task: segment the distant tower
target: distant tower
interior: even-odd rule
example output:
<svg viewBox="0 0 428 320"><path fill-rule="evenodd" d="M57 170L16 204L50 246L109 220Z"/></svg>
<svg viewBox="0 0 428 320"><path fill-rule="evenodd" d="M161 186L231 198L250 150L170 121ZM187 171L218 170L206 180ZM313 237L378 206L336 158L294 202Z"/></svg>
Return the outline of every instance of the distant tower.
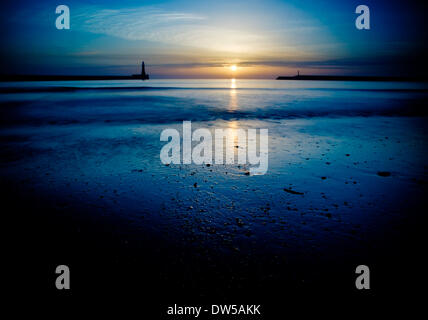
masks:
<svg viewBox="0 0 428 320"><path fill-rule="evenodd" d="M299 69L297 72L297 75L299 78L300 74ZM144 63L143 62L143 64L144 64ZM143 67L144 69L144 66Z"/></svg>
<svg viewBox="0 0 428 320"><path fill-rule="evenodd" d="M145 65L143 60L142 62L141 77L142 80L146 80L149 79L149 75L147 73L146 75L145 69Z"/></svg>
<svg viewBox="0 0 428 320"><path fill-rule="evenodd" d="M133 74L132 77L134 79L148 80L150 75L146 74L145 70L145 66L144 61L142 61L141 70L141 74Z"/></svg>

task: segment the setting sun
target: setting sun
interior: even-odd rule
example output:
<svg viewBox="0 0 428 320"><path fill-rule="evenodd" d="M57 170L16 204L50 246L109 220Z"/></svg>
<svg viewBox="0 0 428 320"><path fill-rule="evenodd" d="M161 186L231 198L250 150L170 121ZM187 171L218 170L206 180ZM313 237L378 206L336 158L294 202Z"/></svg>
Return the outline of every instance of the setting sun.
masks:
<svg viewBox="0 0 428 320"><path fill-rule="evenodd" d="M236 71L237 70L237 66L235 65L233 65L230 67L231 71Z"/></svg>

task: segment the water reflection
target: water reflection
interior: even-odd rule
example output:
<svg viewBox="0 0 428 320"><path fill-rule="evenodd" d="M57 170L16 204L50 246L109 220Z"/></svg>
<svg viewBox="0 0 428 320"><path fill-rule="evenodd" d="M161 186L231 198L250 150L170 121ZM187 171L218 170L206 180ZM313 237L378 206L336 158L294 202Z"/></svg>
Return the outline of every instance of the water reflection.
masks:
<svg viewBox="0 0 428 320"><path fill-rule="evenodd" d="M228 110L232 112L236 110L238 106L237 95L236 85L236 81L235 79L231 79L230 88L230 93L229 106Z"/></svg>
<svg viewBox="0 0 428 320"><path fill-rule="evenodd" d="M228 128L231 129L236 129L240 128L238 121L234 120L233 121L229 121L228 124Z"/></svg>

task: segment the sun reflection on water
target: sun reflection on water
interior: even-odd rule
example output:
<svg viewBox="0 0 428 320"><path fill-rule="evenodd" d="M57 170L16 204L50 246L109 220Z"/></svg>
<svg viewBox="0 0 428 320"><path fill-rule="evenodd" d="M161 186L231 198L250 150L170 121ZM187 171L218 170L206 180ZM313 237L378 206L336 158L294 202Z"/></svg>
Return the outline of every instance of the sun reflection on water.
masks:
<svg viewBox="0 0 428 320"><path fill-rule="evenodd" d="M229 105L228 110L232 112L236 110L238 107L237 94L236 85L236 81L235 79L231 79L230 90L230 94Z"/></svg>

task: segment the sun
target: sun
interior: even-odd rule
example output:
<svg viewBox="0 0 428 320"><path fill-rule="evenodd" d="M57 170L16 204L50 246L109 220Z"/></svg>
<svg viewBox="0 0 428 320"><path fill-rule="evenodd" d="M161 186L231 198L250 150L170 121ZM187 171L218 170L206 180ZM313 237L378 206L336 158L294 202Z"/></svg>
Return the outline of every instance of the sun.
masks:
<svg viewBox="0 0 428 320"><path fill-rule="evenodd" d="M235 65L233 65L230 67L231 71L236 71L237 70L237 66Z"/></svg>

